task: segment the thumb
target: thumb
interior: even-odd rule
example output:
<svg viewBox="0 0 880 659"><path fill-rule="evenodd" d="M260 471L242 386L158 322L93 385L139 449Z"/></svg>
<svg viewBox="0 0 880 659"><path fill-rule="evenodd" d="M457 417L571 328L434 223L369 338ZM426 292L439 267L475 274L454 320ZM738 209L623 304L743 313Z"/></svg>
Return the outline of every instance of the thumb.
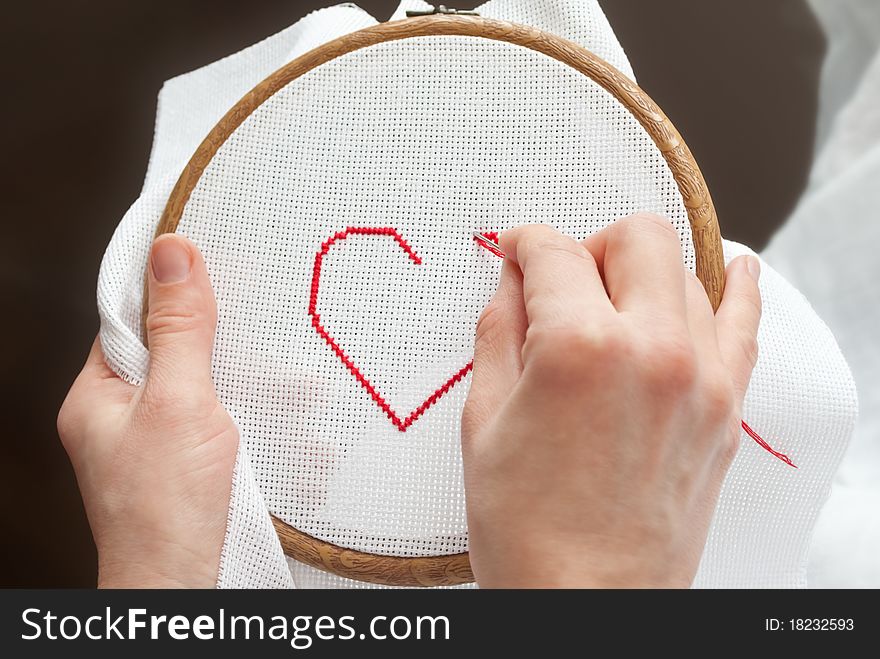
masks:
<svg viewBox="0 0 880 659"><path fill-rule="evenodd" d="M716 327L722 360L731 373L738 400L742 401L745 396L758 355L757 335L762 313L762 299L758 283L760 275L760 263L757 257L750 255L737 257L729 263L726 270L726 282L722 300L716 314Z"/></svg>
<svg viewBox="0 0 880 659"><path fill-rule="evenodd" d="M151 359L145 389L158 387L167 394L212 391L211 368L214 337L216 328L216 303L204 261L197 247L187 238L173 233L159 236L152 245L148 273L148 308L145 326Z"/></svg>

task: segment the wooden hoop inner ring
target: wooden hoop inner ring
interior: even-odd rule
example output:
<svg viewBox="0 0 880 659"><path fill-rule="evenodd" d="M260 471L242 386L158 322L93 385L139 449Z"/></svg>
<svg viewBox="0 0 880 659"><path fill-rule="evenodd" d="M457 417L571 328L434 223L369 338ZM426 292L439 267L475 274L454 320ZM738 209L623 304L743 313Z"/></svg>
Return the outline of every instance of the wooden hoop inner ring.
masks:
<svg viewBox="0 0 880 659"><path fill-rule="evenodd" d="M703 284L714 310L720 304L724 283L724 265L721 238L716 213L705 181L691 153L678 132L656 103L631 80L610 65L577 44L532 27L475 16L430 15L384 23L345 35L309 51L272 74L243 97L219 122L199 146L179 177L161 216L155 235L175 232L192 191L219 148L247 117L280 89L312 69L344 54L387 41L433 35L473 36L516 44L540 52L566 64L592 79L615 97L640 123L663 155L680 191L689 218L696 261L696 275ZM468 583L474 580L467 553L426 557L399 557L373 554L344 548L311 536L273 516L272 520L286 554L304 564L350 579L391 586L446 586ZM143 319L148 315L148 297L144 294Z"/></svg>

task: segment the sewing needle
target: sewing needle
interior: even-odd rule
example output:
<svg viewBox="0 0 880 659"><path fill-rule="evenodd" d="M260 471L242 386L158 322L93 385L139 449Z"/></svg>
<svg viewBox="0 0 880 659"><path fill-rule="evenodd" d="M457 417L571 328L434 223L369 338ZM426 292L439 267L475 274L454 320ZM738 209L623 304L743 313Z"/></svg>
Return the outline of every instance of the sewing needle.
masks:
<svg viewBox="0 0 880 659"><path fill-rule="evenodd" d="M498 256L504 258L505 255L499 244L478 231L474 231L473 236L477 241L481 243L491 251Z"/></svg>

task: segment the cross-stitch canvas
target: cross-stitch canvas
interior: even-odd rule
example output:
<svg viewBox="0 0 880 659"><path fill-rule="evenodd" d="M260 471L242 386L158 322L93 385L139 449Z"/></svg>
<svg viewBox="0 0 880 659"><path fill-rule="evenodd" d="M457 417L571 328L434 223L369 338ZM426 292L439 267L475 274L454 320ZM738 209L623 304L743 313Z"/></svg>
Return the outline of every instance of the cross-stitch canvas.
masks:
<svg viewBox="0 0 880 659"><path fill-rule="evenodd" d="M670 217L680 233L686 267L694 268L686 211L664 159L635 119L597 84L558 61L524 47L477 37L428 36L378 44L339 57L290 83L248 117L219 150L193 191L177 229L202 248L217 297L219 316L213 371L219 397L240 428L241 440L218 583L222 587L363 586L286 560L270 523L269 512L308 534L344 547L403 557L465 552L467 543L459 438L460 411L468 390L475 321L495 288L501 260L472 239L473 230L500 231L523 223L547 223L578 239L633 211L651 211ZM748 423L799 465L793 470L745 437L725 484L696 582L700 586L799 586L804 584L804 564L810 533L855 420L854 385L832 336L801 296L770 268L764 268L761 286L765 312L759 335L760 355L743 413ZM98 294L105 358L116 372L134 384L142 380L150 359L141 338L142 279L149 245L165 201L184 163L218 118L247 90L292 58L335 36L376 23L357 7L342 5L311 14L288 30L230 58L167 83L160 97L156 142L143 193L123 219L102 263ZM477 10L485 16L529 24L574 40L632 76L624 54L596 2L493 0ZM728 241L724 247L727 260L749 250Z"/></svg>

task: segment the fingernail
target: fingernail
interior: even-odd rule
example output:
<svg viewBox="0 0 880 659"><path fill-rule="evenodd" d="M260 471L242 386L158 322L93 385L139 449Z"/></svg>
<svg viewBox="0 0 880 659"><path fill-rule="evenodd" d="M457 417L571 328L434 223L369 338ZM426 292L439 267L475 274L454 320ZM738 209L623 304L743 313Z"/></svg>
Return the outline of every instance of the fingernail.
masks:
<svg viewBox="0 0 880 659"><path fill-rule="evenodd" d="M749 274L756 282L759 281L761 268L759 260L755 257L750 255L746 257L746 267Z"/></svg>
<svg viewBox="0 0 880 659"><path fill-rule="evenodd" d="M175 283L180 282L188 278L192 264L190 252L186 245L181 240L170 238L160 238L154 244L151 253L151 266L155 279L161 283Z"/></svg>

